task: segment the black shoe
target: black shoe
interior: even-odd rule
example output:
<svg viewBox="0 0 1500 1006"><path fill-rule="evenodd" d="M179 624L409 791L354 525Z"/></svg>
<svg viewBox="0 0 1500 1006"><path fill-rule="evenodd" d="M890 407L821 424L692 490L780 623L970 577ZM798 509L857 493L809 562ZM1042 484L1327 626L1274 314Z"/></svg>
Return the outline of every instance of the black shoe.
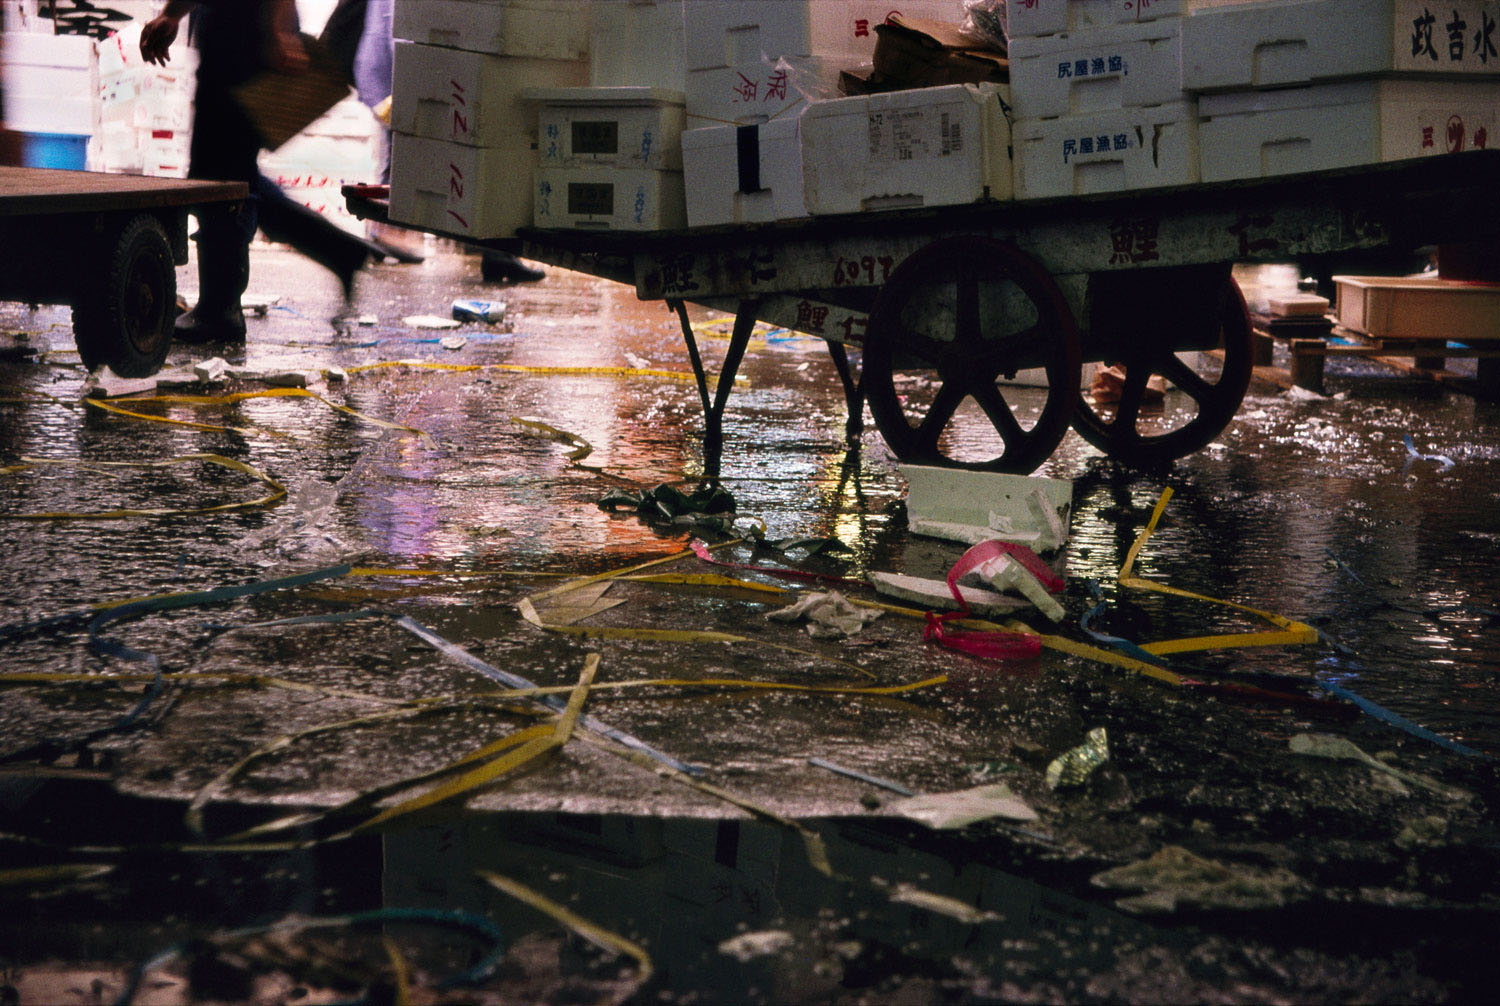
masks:
<svg viewBox="0 0 1500 1006"><path fill-rule="evenodd" d="M509 253L486 251L481 257L481 277L488 282L501 282L526 283L537 282L545 278L545 272L527 265Z"/></svg>
<svg viewBox="0 0 1500 1006"><path fill-rule="evenodd" d="M246 327L243 313L240 306L236 304L218 311L203 311L200 305L178 316L174 323L174 336L177 341L192 344L215 342L244 342L246 338Z"/></svg>

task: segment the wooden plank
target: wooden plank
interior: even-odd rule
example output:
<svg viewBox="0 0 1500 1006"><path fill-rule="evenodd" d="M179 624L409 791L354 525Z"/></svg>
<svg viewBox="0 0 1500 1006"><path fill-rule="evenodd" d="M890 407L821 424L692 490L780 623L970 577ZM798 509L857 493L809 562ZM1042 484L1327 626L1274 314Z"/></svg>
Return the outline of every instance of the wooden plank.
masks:
<svg viewBox="0 0 1500 1006"><path fill-rule="evenodd" d="M106 212L185 206L244 199L248 194L248 186L242 182L224 182L6 166L0 166L0 217L14 217Z"/></svg>

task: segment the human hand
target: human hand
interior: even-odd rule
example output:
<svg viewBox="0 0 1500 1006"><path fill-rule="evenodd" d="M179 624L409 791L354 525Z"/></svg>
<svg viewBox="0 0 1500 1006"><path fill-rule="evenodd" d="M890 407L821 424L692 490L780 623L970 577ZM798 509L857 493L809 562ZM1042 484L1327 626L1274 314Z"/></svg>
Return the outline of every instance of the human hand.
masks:
<svg viewBox="0 0 1500 1006"><path fill-rule="evenodd" d="M178 33L180 18L163 13L149 21L142 27L140 38L140 49L142 57L147 63L165 66L170 60L169 50Z"/></svg>

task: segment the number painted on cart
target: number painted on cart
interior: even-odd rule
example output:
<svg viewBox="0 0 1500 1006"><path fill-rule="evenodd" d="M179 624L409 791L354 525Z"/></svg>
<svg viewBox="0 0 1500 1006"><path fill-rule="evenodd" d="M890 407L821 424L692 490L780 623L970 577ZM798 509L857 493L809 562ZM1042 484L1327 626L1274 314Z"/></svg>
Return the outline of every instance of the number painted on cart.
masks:
<svg viewBox="0 0 1500 1006"><path fill-rule="evenodd" d="M888 281L894 262L893 256L885 255L878 256L866 255L857 260L847 260L840 257L834 265L833 286L855 285L871 285L882 284Z"/></svg>

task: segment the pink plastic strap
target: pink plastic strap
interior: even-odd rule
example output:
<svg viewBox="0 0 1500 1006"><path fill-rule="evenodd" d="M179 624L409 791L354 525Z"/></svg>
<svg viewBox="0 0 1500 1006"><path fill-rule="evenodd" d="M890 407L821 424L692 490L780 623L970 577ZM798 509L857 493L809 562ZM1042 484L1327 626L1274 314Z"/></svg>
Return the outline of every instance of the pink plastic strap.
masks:
<svg viewBox="0 0 1500 1006"><path fill-rule="evenodd" d="M959 580L980 565L1001 556L1008 556L1016 561L1051 593L1061 591L1066 584L1033 551L1021 545L991 540L976 544L966 551L949 571L947 578L949 589L959 606L959 611L942 613L928 612L924 639L978 657L992 659L1023 659L1037 656L1041 648L1040 637L1028 633L984 631L954 631L946 629L945 622L967 617L971 612L959 589Z"/></svg>

